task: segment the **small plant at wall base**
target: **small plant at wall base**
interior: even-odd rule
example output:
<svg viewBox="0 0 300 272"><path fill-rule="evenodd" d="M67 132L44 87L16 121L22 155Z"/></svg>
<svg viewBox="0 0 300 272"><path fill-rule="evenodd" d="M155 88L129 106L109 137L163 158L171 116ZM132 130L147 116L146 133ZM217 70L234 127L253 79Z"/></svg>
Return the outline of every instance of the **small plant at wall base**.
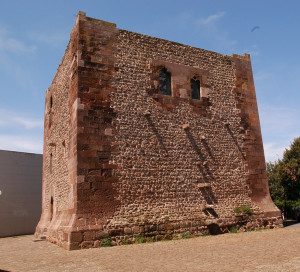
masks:
<svg viewBox="0 0 300 272"><path fill-rule="evenodd" d="M125 238L124 238L120 240L121 245L127 245L132 243L129 239Z"/></svg>
<svg viewBox="0 0 300 272"><path fill-rule="evenodd" d="M154 242L154 238L152 237L146 237L146 241L147 243L151 243Z"/></svg>
<svg viewBox="0 0 300 272"><path fill-rule="evenodd" d="M168 233L163 236L163 240L173 240L173 236L172 232L168 231Z"/></svg>
<svg viewBox="0 0 300 272"><path fill-rule="evenodd" d="M232 226L230 229L230 233L237 233L238 231L236 226Z"/></svg>
<svg viewBox="0 0 300 272"><path fill-rule="evenodd" d="M252 215L253 213L253 212L250 206L244 205L240 206L234 208L234 212L237 214L243 214Z"/></svg>
<svg viewBox="0 0 300 272"><path fill-rule="evenodd" d="M110 239L106 238L104 239L102 239L101 242L101 247L112 247L113 245L112 241Z"/></svg>
<svg viewBox="0 0 300 272"><path fill-rule="evenodd" d="M188 239L192 237L192 235L190 233L186 232L187 233L183 233L182 236L183 239Z"/></svg>
<svg viewBox="0 0 300 272"><path fill-rule="evenodd" d="M139 236L135 237L135 239L136 243L140 244L141 243L146 243L147 241L147 239L143 236Z"/></svg>

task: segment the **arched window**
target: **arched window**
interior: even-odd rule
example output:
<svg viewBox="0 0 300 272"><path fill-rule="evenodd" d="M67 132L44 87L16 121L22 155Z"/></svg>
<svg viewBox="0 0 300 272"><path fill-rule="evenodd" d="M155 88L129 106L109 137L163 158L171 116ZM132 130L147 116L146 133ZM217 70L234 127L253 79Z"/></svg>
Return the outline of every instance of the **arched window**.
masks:
<svg viewBox="0 0 300 272"><path fill-rule="evenodd" d="M50 111L52 109L53 103L53 98L51 94L50 101Z"/></svg>
<svg viewBox="0 0 300 272"><path fill-rule="evenodd" d="M193 99L201 100L200 99L200 79L199 81L195 75L191 80L190 83L191 81L191 88L192 94L191 92L192 98Z"/></svg>
<svg viewBox="0 0 300 272"><path fill-rule="evenodd" d="M171 76L170 72L167 71L166 68L163 68L159 73L159 82L160 94L167 95L171 96Z"/></svg>

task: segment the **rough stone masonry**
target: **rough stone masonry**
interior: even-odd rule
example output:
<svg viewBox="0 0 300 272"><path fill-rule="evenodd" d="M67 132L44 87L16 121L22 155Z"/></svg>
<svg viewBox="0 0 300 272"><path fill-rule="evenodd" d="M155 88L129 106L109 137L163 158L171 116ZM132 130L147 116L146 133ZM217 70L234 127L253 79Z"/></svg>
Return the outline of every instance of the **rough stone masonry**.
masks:
<svg viewBox="0 0 300 272"><path fill-rule="evenodd" d="M246 54L229 56L169 41L118 29L115 24L87 17L84 12L79 12L64 56L50 87L46 92L44 141L42 215L36 230L36 236L40 236L67 249L87 248L100 246L103 239L110 239L116 244L125 239L132 240L137 236L150 237L155 240L179 236L185 233L196 235L228 232L233 225L242 230L279 227L282 223L279 211L270 199L250 56ZM242 206L251 207L251 214L236 214L235 209Z"/></svg>

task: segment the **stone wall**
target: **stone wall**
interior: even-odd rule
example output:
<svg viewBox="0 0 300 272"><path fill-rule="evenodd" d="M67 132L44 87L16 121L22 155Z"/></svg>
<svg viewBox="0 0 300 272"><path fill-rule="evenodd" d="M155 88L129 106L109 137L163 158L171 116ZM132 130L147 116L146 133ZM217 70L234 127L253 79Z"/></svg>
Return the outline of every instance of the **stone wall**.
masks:
<svg viewBox="0 0 300 272"><path fill-rule="evenodd" d="M43 160L43 174L42 213L40 221L36 229L36 235L42 237L47 236L47 239L56 242L63 239L58 238L63 235L62 228L71 224L71 219L76 207L76 198L77 152L76 148L77 128L77 88L78 83L77 74L77 63L78 31L75 27L71 34L71 39L66 49L64 56L50 87L46 92L45 97L44 141Z"/></svg>
<svg viewBox="0 0 300 272"><path fill-rule="evenodd" d="M49 239L69 249L98 246L103 238L109 237L117 243L123 239L134 239L135 235L150 236L157 240L188 232L196 235L226 232L233 225L246 229L280 226L279 212L269 196L260 128L251 65L250 56L228 56L119 29L114 24L87 17L80 12L72 33L78 33L77 39L71 37L71 44L79 46L76 52L78 85L74 85L73 92L68 91L69 87L57 88L57 84L68 81L62 64L50 89L65 94L66 104L68 92L72 94L69 113L53 115L54 124L61 121L64 125L57 129L74 140L74 151L72 157L68 153L69 165L77 166L71 172L66 166L66 159L60 157L61 164L50 179L44 172L45 197L50 197L45 181L54 178L61 192L56 205L71 208L65 201L73 202L72 220L63 224L59 220L53 219L58 228L48 227ZM172 96L162 95L159 90L159 72L163 67L171 74ZM191 98L190 80L195 76L201 81L200 100ZM251 207L253 215L236 216L233 209L244 205ZM57 146L62 136L50 136L47 127L45 133L45 142L53 141ZM72 55L68 49L63 60L70 65ZM45 157L46 165L51 165ZM70 192L74 192L74 197L70 197ZM69 184L67 176L69 170Z"/></svg>

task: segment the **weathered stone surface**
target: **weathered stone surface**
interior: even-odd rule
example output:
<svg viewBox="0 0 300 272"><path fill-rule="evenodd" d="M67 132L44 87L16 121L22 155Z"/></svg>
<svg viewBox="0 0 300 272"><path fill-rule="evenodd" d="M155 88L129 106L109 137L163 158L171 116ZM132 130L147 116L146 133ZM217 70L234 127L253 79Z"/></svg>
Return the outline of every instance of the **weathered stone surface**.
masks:
<svg viewBox="0 0 300 272"><path fill-rule="evenodd" d="M77 232L75 233L70 233L70 235L69 240L73 242L82 242L83 238L83 236L81 232Z"/></svg>
<svg viewBox="0 0 300 272"><path fill-rule="evenodd" d="M101 246L101 242L98 240L96 240L93 245L93 247L95 247L96 248Z"/></svg>
<svg viewBox="0 0 300 272"><path fill-rule="evenodd" d="M93 231L85 231L83 235L83 239L86 241L90 241L95 239L95 232Z"/></svg>
<svg viewBox="0 0 300 272"><path fill-rule="evenodd" d="M132 232L135 234L137 234L141 231L140 230L139 226L135 226L132 228Z"/></svg>
<svg viewBox="0 0 300 272"><path fill-rule="evenodd" d="M99 231L95 233L95 237L96 239L100 239L107 238L109 236L108 232L104 231Z"/></svg>
<svg viewBox="0 0 300 272"><path fill-rule="evenodd" d="M124 233L125 235L129 235L133 233L132 232L131 228L124 228Z"/></svg>
<svg viewBox="0 0 300 272"><path fill-rule="evenodd" d="M84 241L80 244L81 248L81 249L92 248L94 246L94 242L92 241Z"/></svg>
<svg viewBox="0 0 300 272"><path fill-rule="evenodd" d="M112 238L114 243L119 244L120 239L139 235L154 236L156 240L186 232L195 234L228 232L229 226L236 225L241 229L281 226L280 213L273 203L269 194L251 63L249 55L240 56L236 55L229 56L119 29L114 24L86 17L84 13L79 13L72 31L70 41L52 84L46 92L43 177L43 212L35 235L45 235L49 241L62 245L67 242L70 249L96 247L98 239ZM253 216L236 217L233 208L243 205L251 206ZM162 94L160 72L164 69L171 77L171 83L167 85L167 95ZM192 99L191 79L200 83L200 98Z"/></svg>

